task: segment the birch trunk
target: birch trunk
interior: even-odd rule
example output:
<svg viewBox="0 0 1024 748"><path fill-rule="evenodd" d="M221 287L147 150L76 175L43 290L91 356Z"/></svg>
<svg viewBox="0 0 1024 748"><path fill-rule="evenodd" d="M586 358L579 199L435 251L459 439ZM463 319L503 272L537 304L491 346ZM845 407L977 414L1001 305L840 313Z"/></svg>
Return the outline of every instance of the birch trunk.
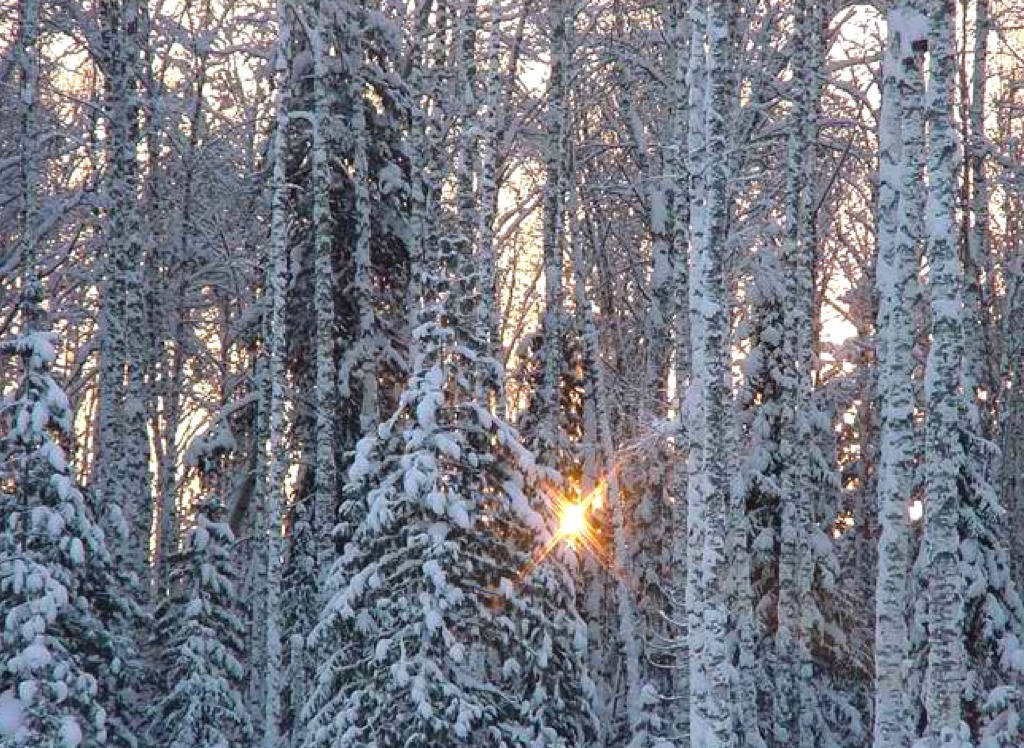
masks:
<svg viewBox="0 0 1024 748"><path fill-rule="evenodd" d="M875 695L874 748L908 748L910 741L907 689L908 627L909 513L917 449L914 424L913 360L914 330L911 306L907 303L917 266L917 234L907 212L919 206L922 141L918 59L912 47L914 41L897 32L898 13L908 13L907 4L891 13L888 46L883 64L883 92L880 141L877 280L879 293L878 330L880 370L878 387L881 404L881 438L877 484L879 521L878 564L875 610Z"/></svg>
<svg viewBox="0 0 1024 748"><path fill-rule="evenodd" d="M813 530L812 500L816 487L811 477L812 441L810 414L814 359L813 348L814 258L816 251L816 163L817 115L820 86L822 20L818 4L808 0L798 0L794 9L794 107L788 145L786 173L786 232L781 259L788 281L783 340L786 374L781 381L782 415L780 446L781 458L781 534L779 563L778 624L776 635L775 743L814 748L816 711L810 645L813 602L811 598L812 564L810 543Z"/></svg>
<svg viewBox="0 0 1024 748"><path fill-rule="evenodd" d="M961 285L954 218L957 184L958 146L953 124L953 90L956 64L954 42L955 2L945 0L931 3L929 49L930 53L929 102L927 113L929 139L928 168L929 174L927 255L928 259L932 341L926 365L925 546L928 587L928 657L924 697L927 713L927 735L938 745L955 744L963 726L961 698L965 685L962 621L964 586L959 561L959 506L958 479L963 459L960 443Z"/></svg>
<svg viewBox="0 0 1024 748"><path fill-rule="evenodd" d="M280 720L280 690L281 641L279 611L281 572L281 526L287 456L285 446L285 385L287 264L288 260L288 190L286 166L288 146L290 91L288 56L290 47L291 18L288 0L279 0L277 4L279 36L275 62L276 104L272 150L270 256L266 290L269 301L268 350L269 405L267 437L262 455L268 467L265 494L265 536L256 538L264 543L265 589L255 591L265 597L265 628L261 707L258 723L262 726L262 748L278 748Z"/></svg>
<svg viewBox="0 0 1024 748"><path fill-rule="evenodd" d="M480 163L478 178L477 236L480 278L479 283L480 296L478 325L481 339L485 343L481 351L495 369L500 369L502 342L500 334L494 223L497 210L498 187L497 182L499 135L498 129L501 92L501 5L490 2L484 78L484 93L479 141ZM501 418L506 418L506 406L503 386L499 384L495 393L496 414Z"/></svg>
<svg viewBox="0 0 1024 748"><path fill-rule="evenodd" d="M25 0L19 5L17 61L19 68L19 86L18 107L20 130L19 154L21 178L21 201L18 226L23 286L22 290L26 302L30 296L37 293L37 277L39 203L38 184L42 161L39 152L40 133L38 128L39 66L39 28L40 0ZM26 311L25 327L27 332L31 332L35 317Z"/></svg>
<svg viewBox="0 0 1024 748"><path fill-rule="evenodd" d="M453 238L457 265L457 292L452 299L466 341L479 353L487 348L486 331L480 324L480 311L479 304L481 299L479 258L476 251L476 233L479 222L475 186L479 130L476 88L476 49L479 21L477 10L477 0L462 0L457 19L457 40L456 69L458 129L455 145L455 194L457 227ZM487 391L494 389L495 373L486 358L478 358L473 367L474 394L485 403L488 399Z"/></svg>
<svg viewBox="0 0 1024 748"><path fill-rule="evenodd" d="M125 549L127 565L142 579L148 552L152 509L148 477L149 449L146 426L141 342L145 328L142 304L141 273L143 247L138 206L139 85L140 73L139 25L144 17L138 0L110 0L101 6L104 46L102 54L105 93L104 110L109 128L107 145L110 168L110 212L106 234L107 249L99 261L101 276L99 323L99 411L97 421L94 485L109 511L119 506L127 523L111 514L106 519L108 529L115 534L128 532L120 546Z"/></svg>
<svg viewBox="0 0 1024 748"><path fill-rule="evenodd" d="M685 426L687 407L686 394L691 375L690 356L690 316L688 310L688 239L690 219L688 181L687 145L689 136L689 109L690 91L688 77L691 47L689 4L686 0L675 0L670 7L671 34L674 68L672 143L667 163L672 189L671 202L672 206L671 229L675 322L673 347L675 386L675 409L679 424L676 440L676 466L673 471L671 490L672 495L671 584L674 611L678 611L674 625L682 628L682 641L676 645L675 668L673 672L673 696L679 705L690 704L690 668L685 636L687 573L687 497L688 488L686 462L688 432ZM689 708L676 707L674 720L675 731L683 742L688 744L690 732Z"/></svg>
<svg viewBox="0 0 1024 748"><path fill-rule="evenodd" d="M1002 460L1000 474L1003 500L1010 518L1009 531L1011 537L1024 537L1024 253L1018 252L1009 260L1007 276L1010 280L1007 287L1001 324L1001 335L1003 346L1000 369L1000 380L1003 384ZM1008 218L1007 234L1020 237L1024 232L1024 196L1021 192L1023 185L1018 185L1008 200L1007 214ZM1024 588L1024 543L1010 543L1010 561L1014 580L1018 589Z"/></svg>
<svg viewBox="0 0 1024 748"><path fill-rule="evenodd" d="M703 510L700 518L703 531L699 618L703 644L699 665L700 678L690 695L703 689L701 709L702 729L690 732L692 748L730 748L738 744L733 708L733 669L728 644L731 634L730 615L729 560L726 553L730 519L731 496L729 435L732 395L729 384L729 312L726 280L728 216L728 140L730 29L735 7L731 0L715 0L707 4L706 142L705 235L697 250L700 258L691 284L694 376L699 385L701 407L699 432L702 445L698 475L701 483Z"/></svg>
<svg viewBox="0 0 1024 748"><path fill-rule="evenodd" d="M542 411L540 460L545 463L552 461L559 441L559 382L563 359L562 339L564 321L563 278L563 241L565 204L565 146L566 142L570 15L564 2L560 0L551 4L549 15L551 26L551 68L548 92L548 122L547 126L548 148L544 191L543 244L543 261L545 288L545 304L541 322L543 341L543 374L539 396Z"/></svg>
<svg viewBox="0 0 1024 748"><path fill-rule="evenodd" d="M974 55L967 123L969 142L965 144L968 168L965 183L969 193L964 218L967 229L964 262L964 295L962 384L967 407L967 425L976 435L991 438L996 425L991 410L999 395L994 376L990 375L993 358L990 344L989 305L982 274L991 273L988 257L989 192L985 169L985 101L990 13L988 0L975 0ZM978 467L987 475L987 456L980 454L971 456L981 463Z"/></svg>
<svg viewBox="0 0 1024 748"><path fill-rule="evenodd" d="M690 44L687 77L689 104L687 143L689 218L689 266L686 303L689 322L690 366L689 384L684 396L688 452L686 494L686 582L685 591L689 668L689 722L691 733L691 745L695 746L693 730L703 723L704 687L702 682L703 636L700 608L703 546L703 521L704 505L701 472L703 461L703 400L702 393L705 359L701 344L706 335L704 317L700 314L702 266L706 250L705 162L706 98L706 57L705 46L706 24L704 4L701 0L689 0Z"/></svg>

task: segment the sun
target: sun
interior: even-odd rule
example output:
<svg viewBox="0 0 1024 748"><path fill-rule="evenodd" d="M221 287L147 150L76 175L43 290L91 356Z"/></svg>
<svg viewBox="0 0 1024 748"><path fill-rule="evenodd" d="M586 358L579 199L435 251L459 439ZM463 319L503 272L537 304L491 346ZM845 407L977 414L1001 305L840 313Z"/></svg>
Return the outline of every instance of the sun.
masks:
<svg viewBox="0 0 1024 748"><path fill-rule="evenodd" d="M604 495L607 489L607 478L602 478L594 488L582 495L576 486L562 487L561 491L552 486L545 487L544 493L557 525L545 543L536 549L520 573L520 580L526 579L562 542L576 551L585 551L595 557L602 566L611 569L613 565L608 551L604 546L598 530L591 523L589 514L592 510L599 509L604 505Z"/></svg>
<svg viewBox="0 0 1024 748"><path fill-rule="evenodd" d="M559 521L558 535L572 542L588 530L589 526L586 514L589 507L587 503L566 503L561 510Z"/></svg>

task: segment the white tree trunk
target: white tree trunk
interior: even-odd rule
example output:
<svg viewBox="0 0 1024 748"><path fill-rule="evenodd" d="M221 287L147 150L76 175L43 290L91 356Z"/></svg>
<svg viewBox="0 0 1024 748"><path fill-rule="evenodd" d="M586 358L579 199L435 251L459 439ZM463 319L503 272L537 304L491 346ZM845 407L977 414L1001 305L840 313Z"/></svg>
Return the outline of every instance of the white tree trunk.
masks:
<svg viewBox="0 0 1024 748"><path fill-rule="evenodd" d="M816 487L811 475L813 453L810 414L814 364L813 342L814 260L816 249L816 177L817 118L821 68L825 63L820 49L823 30L819 4L810 0L797 0L794 7L794 106L789 137L786 170L786 232L781 259L788 286L784 309L783 358L787 369L781 383L782 415L780 446L781 460L781 531L779 564L778 623L776 638L775 739L777 744L813 748L815 741L815 697L810 649L812 611L811 586L813 569L810 543L814 529L812 507Z"/></svg>
<svg viewBox="0 0 1024 748"><path fill-rule="evenodd" d="M695 748L730 748L738 744L734 712L734 678L728 643L731 635L730 599L730 563L726 551L730 521L731 489L729 438L732 402L729 359L729 311L726 279L728 216L728 166L730 70L729 31L735 6L730 0L715 0L707 5L706 141L705 236L697 248L698 257L691 283L691 301L694 379L698 383L701 407L698 433L702 444L698 476L701 487L703 510L699 519L691 516L691 523L701 525L703 534L699 609L700 635L703 639L697 686L690 693L701 699L699 720L691 719L691 745Z"/></svg>
<svg viewBox="0 0 1024 748"><path fill-rule="evenodd" d="M17 50L19 70L19 94L18 98L20 127L19 151L21 179L21 202L18 227L20 244L22 276L25 280L26 289L36 281L36 273L39 208L38 181L42 163L39 152L40 133L38 129L39 61L39 22L40 0L24 0L19 6L19 42Z"/></svg>
<svg viewBox="0 0 1024 748"><path fill-rule="evenodd" d="M676 439L676 466L673 471L671 492L674 498L672 506L672 569L671 588L675 597L673 609L680 613L674 622L677 627L684 623L686 614L687 556L687 476L686 461L688 433L685 424L687 405L686 394L690 379L690 316L688 312L688 237L690 217L689 210L687 147L689 124L689 87L688 80L690 36L689 1L675 0L671 6L672 44L675 61L672 140L667 166L672 186L672 251L675 313L674 344L675 406L679 429ZM687 647L677 645L673 678L673 697L678 700L674 721L678 735L686 742L689 738L690 667ZM675 634L685 636L685 628Z"/></svg>
<svg viewBox="0 0 1024 748"><path fill-rule="evenodd" d="M140 74L139 26L144 12L138 0L125 0L104 5L102 21L107 42L102 54L105 94L104 108L108 123L107 145L110 168L110 207L105 250L98 264L100 268L99 352L100 356L94 485L97 495L102 496L109 515L103 518L108 530L116 534L127 531L127 537L116 544L130 568L142 579L148 553L152 508L148 476L149 457L142 364L146 346L141 283L143 246L138 205L139 86ZM126 524L113 513L122 510Z"/></svg>
<svg viewBox="0 0 1024 748"><path fill-rule="evenodd" d="M480 162L478 177L477 223L477 252L479 267L479 316L480 338L486 343L481 351L495 367L500 367L502 344L500 333L495 240L495 221L498 193L497 177L499 138L498 124L502 90L501 79L501 7L499 3L490 3L484 76L484 89L479 140ZM496 413L501 418L505 418L506 406L503 386L499 386L496 395Z"/></svg>
<svg viewBox="0 0 1024 748"><path fill-rule="evenodd" d="M265 537L257 539L264 543L265 589L254 591L265 598L265 630L261 704L262 710L257 723L262 726L262 748L278 748L281 698L280 690L281 644L279 603L281 576L281 527L287 457L285 438L285 385L287 265L288 261L288 188L286 171L289 124L289 68L287 55L290 45L291 22L287 0L279 0L277 4L279 36L275 62L276 102L272 152L270 255L266 292L269 299L268 349L269 367L269 423L263 457L268 466L265 494Z"/></svg>
<svg viewBox="0 0 1024 748"><path fill-rule="evenodd" d="M958 146L953 124L953 94L956 65L954 41L955 3L951 0L931 3L930 21L929 136L928 168L929 172L927 256L928 260L932 340L926 366L926 431L925 572L928 583L928 659L924 698L928 717L928 736L938 745L955 744L962 727L962 694L966 684L962 624L964 586L959 560L959 508L958 479L963 459L960 443L959 394L961 358L961 274L958 259L954 213L956 201L958 162Z"/></svg>
<svg viewBox="0 0 1024 748"><path fill-rule="evenodd" d="M991 439L998 425L991 416L991 408L999 396L996 378L992 375L994 358L990 344L989 308L991 304L983 277L992 273L988 255L989 191L985 168L985 103L990 12L988 0L976 0L973 60L968 120L970 142L966 143L968 169L965 178L969 190L967 212L964 218L967 229L964 258L964 310L962 330L963 349L962 384L967 407L967 427L976 435ZM987 455L982 453L969 456L979 463L978 467L987 475Z"/></svg>
<svg viewBox="0 0 1024 748"><path fill-rule="evenodd" d="M917 224L908 222L910 209L921 208L922 119L919 63L911 39L897 31L899 15L909 12L906 4L890 13L888 45L883 64L883 92L880 141L877 278L879 305L877 326L880 367L878 389L881 402L881 439L877 482L879 539L875 615L875 699L874 748L908 748L911 736L907 682L909 643L908 624L909 512L917 451L914 422L913 349L915 339L912 309L909 301L917 269Z"/></svg>
<svg viewBox="0 0 1024 748"><path fill-rule="evenodd" d="M545 463L551 461L559 438L559 381L564 353L561 338L564 326L563 276L564 272L563 250L566 180L566 142L568 91L569 39L571 16L564 2L560 0L550 6L549 15L551 30L551 69L548 90L547 153L546 176L544 188L543 247L543 269L545 284L545 303L541 321L543 374L539 395L542 418L540 426L541 448L538 457Z"/></svg>
<svg viewBox="0 0 1024 748"><path fill-rule="evenodd" d="M703 729L704 686L702 680L702 668L704 640L701 617L701 586L703 543L704 486L701 477L703 462L703 403L702 390L706 364L702 344L706 334L704 318L700 313L702 266L706 252L705 155L706 107L706 55L705 48L706 22L704 4L701 0L689 0L690 42L687 77L689 101L689 114L687 143L689 218L689 267L686 302L689 321L690 365L689 385L684 395L688 453L686 493L686 578L685 597L689 666L689 722L692 746L694 742L694 730Z"/></svg>

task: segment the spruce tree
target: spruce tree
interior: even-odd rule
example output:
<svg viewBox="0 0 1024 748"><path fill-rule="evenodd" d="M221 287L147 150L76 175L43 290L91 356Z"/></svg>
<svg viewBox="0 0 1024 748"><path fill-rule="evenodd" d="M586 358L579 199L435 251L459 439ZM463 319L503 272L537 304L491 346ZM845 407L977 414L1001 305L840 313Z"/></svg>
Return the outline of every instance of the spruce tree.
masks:
<svg viewBox="0 0 1024 748"><path fill-rule="evenodd" d="M197 508L193 526L189 532L182 552L172 559L170 596L157 609L155 643L162 648L154 674L161 678L159 696L148 716L147 740L150 745L172 748L230 748L245 746L252 737L252 728L243 697L243 679L242 644L245 631L236 594L237 574L233 561L234 535L222 520L223 508L218 497L206 498Z"/></svg>
<svg viewBox="0 0 1024 748"><path fill-rule="evenodd" d="M531 503L542 482L558 478L552 470L540 467L517 433L489 410L484 358L473 301L476 293L473 248L464 227L439 238L442 220L428 224L427 216L439 194L425 155L423 110L414 109L410 239L418 315L413 333L411 374L393 415L359 441L335 538L345 549L327 574L326 604L312 638L322 664L306 711L306 748L361 746L569 746L587 744L595 730L590 705L593 687L583 666L587 634L574 610L572 581L565 567L553 557L534 565L535 555L553 535L547 517Z"/></svg>
<svg viewBox="0 0 1024 748"><path fill-rule="evenodd" d="M316 622L319 611L317 552L317 537L310 519L310 509L308 500L295 503L289 513L289 530L285 547L282 577L282 625L284 666L281 734L285 737L287 745L300 746L303 738L301 714L309 689L314 681L316 664L306 641Z"/></svg>
<svg viewBox="0 0 1024 748"><path fill-rule="evenodd" d="M322 651L329 644L309 708L306 747L362 745L458 746L475 745L578 745L590 735L589 681L582 665L586 636L573 607L571 581L557 561L539 567L526 579L518 575L529 563L532 550L551 535L544 517L532 508L527 496L548 473L538 468L514 431L466 395L465 363L453 344L453 332L437 316L416 330L421 352L397 413L360 442L347 489L352 530L352 538L331 571L326 588L329 598L313 638Z"/></svg>
<svg viewBox="0 0 1024 748"><path fill-rule="evenodd" d="M0 355L19 357L22 374L12 397L0 403L0 420L7 428L0 441L0 620L4 621L0 643L0 697L9 716L16 715L0 738L0 745L63 748L102 743L106 737L106 714L100 702L96 673L84 668L89 641L103 635L84 582L88 567L107 558L102 534L90 517L83 496L73 482L60 440L71 435L72 417L68 399L49 371L55 357L56 335L42 331L41 284L29 276L23 293L24 333L0 343ZM93 668L107 664L88 661Z"/></svg>

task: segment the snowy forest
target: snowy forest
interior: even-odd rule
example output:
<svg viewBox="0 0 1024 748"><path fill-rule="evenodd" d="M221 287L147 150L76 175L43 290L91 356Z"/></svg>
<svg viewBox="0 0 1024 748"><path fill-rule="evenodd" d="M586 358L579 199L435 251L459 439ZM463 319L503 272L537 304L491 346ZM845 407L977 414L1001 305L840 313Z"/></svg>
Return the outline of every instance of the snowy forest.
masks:
<svg viewBox="0 0 1024 748"><path fill-rule="evenodd" d="M1019 0L76 0L0 0L0 748L1021 748L1024 744L1024 100L1024 4Z"/></svg>

